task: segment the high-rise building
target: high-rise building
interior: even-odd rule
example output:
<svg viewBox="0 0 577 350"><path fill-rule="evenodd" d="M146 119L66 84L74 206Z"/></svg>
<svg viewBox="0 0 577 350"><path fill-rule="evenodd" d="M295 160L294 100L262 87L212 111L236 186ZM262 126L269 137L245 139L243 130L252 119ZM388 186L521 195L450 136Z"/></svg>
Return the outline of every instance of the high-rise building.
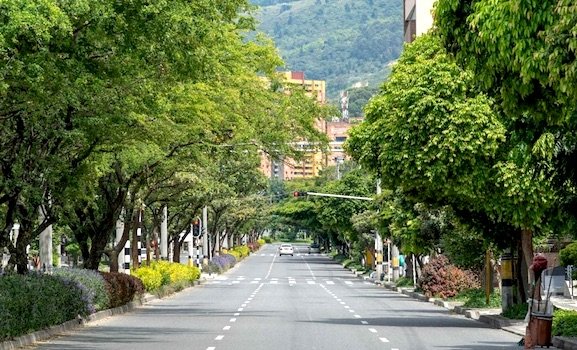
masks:
<svg viewBox="0 0 577 350"><path fill-rule="evenodd" d="M326 167L335 165L345 160L346 156L343 149L343 144L347 137L347 132L351 125L347 122L342 121L332 122L328 122L319 118L315 124L316 129L328 135L330 149L328 153L319 152L315 147L305 140L295 141L296 148L303 152L303 158L298 160L287 158L277 160L273 160L263 154L261 158L261 171L268 177L277 178L281 180L290 180L298 178L308 178L318 176L321 170ZM321 80L309 80L305 79L304 72L282 72L281 74L284 80L286 90L290 91L291 86L299 85L303 87L309 96L316 98L317 102L321 104L326 103L325 91L326 85L325 81Z"/></svg>
<svg viewBox="0 0 577 350"><path fill-rule="evenodd" d="M284 79L285 84L290 88L291 84L292 85L302 86L305 90L308 96L315 97L318 103L322 104L326 103L326 98L325 94L326 90L326 82L323 80L309 80L305 79L305 74L301 71L290 71L288 72L281 72L281 75Z"/></svg>
<svg viewBox="0 0 577 350"><path fill-rule="evenodd" d="M405 42L412 42L415 38L415 37L427 32L433 26L433 19L432 12L434 0L403 0L404 8L404 38Z"/></svg>

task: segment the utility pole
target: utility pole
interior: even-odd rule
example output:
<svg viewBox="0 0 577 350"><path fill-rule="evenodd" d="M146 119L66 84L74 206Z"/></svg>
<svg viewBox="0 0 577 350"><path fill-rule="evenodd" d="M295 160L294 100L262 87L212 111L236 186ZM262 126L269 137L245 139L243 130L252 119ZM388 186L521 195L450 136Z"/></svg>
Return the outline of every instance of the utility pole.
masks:
<svg viewBox="0 0 577 350"><path fill-rule="evenodd" d="M205 206L202 211L202 218L201 222L202 226L203 248L203 255L205 259L210 259L210 255L208 231L207 227L208 219L208 208Z"/></svg>
<svg viewBox="0 0 577 350"><path fill-rule="evenodd" d="M168 217L167 209L167 205L164 205L162 209L162 219L160 229L160 239L161 259L164 260L168 260L168 242L167 219L167 215Z"/></svg>
<svg viewBox="0 0 577 350"><path fill-rule="evenodd" d="M512 255L510 249L505 249L501 257L501 273L502 289L501 293L502 303L502 311L505 311L514 304L513 283L513 276Z"/></svg>
<svg viewBox="0 0 577 350"><path fill-rule="evenodd" d="M376 264L376 277L377 281L381 281L383 273L383 242L381 237L378 231L375 231L375 242ZM381 182L380 177L377 181L377 185L376 190L377 195L380 195L382 191L381 188Z"/></svg>
<svg viewBox="0 0 577 350"><path fill-rule="evenodd" d="M392 247L392 253L391 251L392 259L392 265L393 281L397 281L398 280L400 276L399 265L399 250L397 246L393 244Z"/></svg>

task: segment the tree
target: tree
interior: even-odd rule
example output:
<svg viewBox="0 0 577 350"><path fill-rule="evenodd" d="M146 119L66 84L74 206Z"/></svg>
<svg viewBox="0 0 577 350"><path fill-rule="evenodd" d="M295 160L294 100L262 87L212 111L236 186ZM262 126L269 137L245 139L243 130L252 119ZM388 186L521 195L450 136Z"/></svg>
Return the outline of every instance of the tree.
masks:
<svg viewBox="0 0 577 350"><path fill-rule="evenodd" d="M574 135L576 127L575 112L577 91L573 83L577 65L575 57L576 41L573 31L577 9L573 2L566 0L552 0L535 3L528 2L440 0L435 11L436 29L446 49L455 55L459 64L472 70L485 91L494 98L507 118L508 129L524 146L523 152L531 161L531 166L551 178L557 197L557 205L561 212L550 213L551 217L565 217L564 224L574 225L577 202L575 187L577 183L576 142ZM529 247L526 243L525 258L530 260Z"/></svg>
<svg viewBox="0 0 577 350"><path fill-rule="evenodd" d="M13 260L21 273L26 271L25 248L43 229L63 216L73 226L89 268L97 266L122 208L129 209L132 201L145 193L147 181L171 160L198 161L204 146L219 147L234 143L249 143L267 150L290 153L287 140L294 140L294 136L316 138L312 125L320 109L300 94L286 96L268 88L258 74L272 75L281 62L270 42L259 37L245 41L245 35L253 26L247 1L239 0L215 3L211 1L137 2L119 4L115 1L68 3L57 4L47 1L4 2L0 7L4 20L1 24L0 57L5 68L0 75L2 94L2 158L0 184L0 201L4 223L0 239L0 248L10 246ZM16 248L8 244L8 233L17 220L22 225ZM37 223L37 211L41 206L48 212L43 223Z"/></svg>
<svg viewBox="0 0 577 350"><path fill-rule="evenodd" d="M394 68L390 78L383 86L381 94L372 100L366 110L367 117L365 123L353 129L346 146L357 160L382 174L384 187L399 191L410 201L439 207L450 205L459 216L469 221L481 217L485 224L511 226L520 229L525 261L529 261L532 253L531 234L534 230L546 228L547 214L556 210L555 194L545 174L532 167L526 144L520 134L507 133L508 124L490 97L479 91L472 71L462 70L441 46L441 42L434 35L425 35L409 45Z"/></svg>
<svg viewBox="0 0 577 350"><path fill-rule="evenodd" d="M533 154L533 161L552 178L566 213L575 217L577 203L575 188L577 181L577 141L574 136L577 125L574 117L577 99L577 89L573 83L577 67L575 56L577 41L573 33L577 8L571 0L551 0L534 3L529 2L440 0L435 9L436 29L445 48L456 56L458 63L472 70L486 92L494 97L508 119L509 129L521 138L527 147L526 151Z"/></svg>

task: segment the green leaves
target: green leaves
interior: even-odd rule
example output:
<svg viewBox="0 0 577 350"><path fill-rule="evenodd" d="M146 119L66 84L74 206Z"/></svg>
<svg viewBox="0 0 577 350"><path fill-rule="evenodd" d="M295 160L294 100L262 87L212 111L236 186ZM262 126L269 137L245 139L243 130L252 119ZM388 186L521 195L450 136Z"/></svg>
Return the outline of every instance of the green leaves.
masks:
<svg viewBox="0 0 577 350"><path fill-rule="evenodd" d="M131 207L126 193L153 206L157 201L181 206L183 197L200 202L248 196L264 187L258 170L260 149L291 156L290 142L296 139L324 142L313 126L316 118L323 115L325 110L301 93L288 95L271 90L263 80L262 74L272 75L281 62L271 41L259 36L253 40L245 40L246 32L252 29L251 7L246 0L214 1L84 1L31 1L5 1L0 6L0 131L0 202L22 203L22 213L2 209L7 228L0 237L2 246L13 221L27 216L34 228L37 216L36 210L43 203L56 211L51 220L56 220L57 212L65 213L66 223L74 226L79 236L90 239L97 264L121 207ZM191 195L192 186L202 194Z"/></svg>
<svg viewBox="0 0 577 350"><path fill-rule="evenodd" d="M372 167L378 164L377 170L382 173L384 185L393 188L400 187L409 192L418 191L422 197L436 200L443 196L447 201L455 193L472 196L471 182L485 181L483 174L490 165L485 162L496 156L498 150L505 140L505 129L492 107L492 100L474 90L472 75L460 69L441 49L439 43L434 37L424 36L408 46L395 67L389 80L383 86L381 95L373 99L366 110L368 120L354 130L346 145L362 163L370 149L377 153L378 159L369 160L368 165Z"/></svg>

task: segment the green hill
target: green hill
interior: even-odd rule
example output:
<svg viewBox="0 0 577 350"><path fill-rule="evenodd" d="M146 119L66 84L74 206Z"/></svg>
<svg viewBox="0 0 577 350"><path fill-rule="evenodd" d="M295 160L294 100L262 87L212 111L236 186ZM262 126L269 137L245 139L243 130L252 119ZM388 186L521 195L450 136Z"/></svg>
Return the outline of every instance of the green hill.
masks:
<svg viewBox="0 0 577 350"><path fill-rule="evenodd" d="M336 100L340 91L349 88L356 83L367 83L371 86L378 86L388 74L391 62L397 59L402 49L403 37L402 1L398 0L298 0L294 1L266 0L252 0L253 4L261 6L257 17L260 22L259 30L273 38L287 66L287 70L304 71L307 79L319 79L327 81L327 95L332 100Z"/></svg>

